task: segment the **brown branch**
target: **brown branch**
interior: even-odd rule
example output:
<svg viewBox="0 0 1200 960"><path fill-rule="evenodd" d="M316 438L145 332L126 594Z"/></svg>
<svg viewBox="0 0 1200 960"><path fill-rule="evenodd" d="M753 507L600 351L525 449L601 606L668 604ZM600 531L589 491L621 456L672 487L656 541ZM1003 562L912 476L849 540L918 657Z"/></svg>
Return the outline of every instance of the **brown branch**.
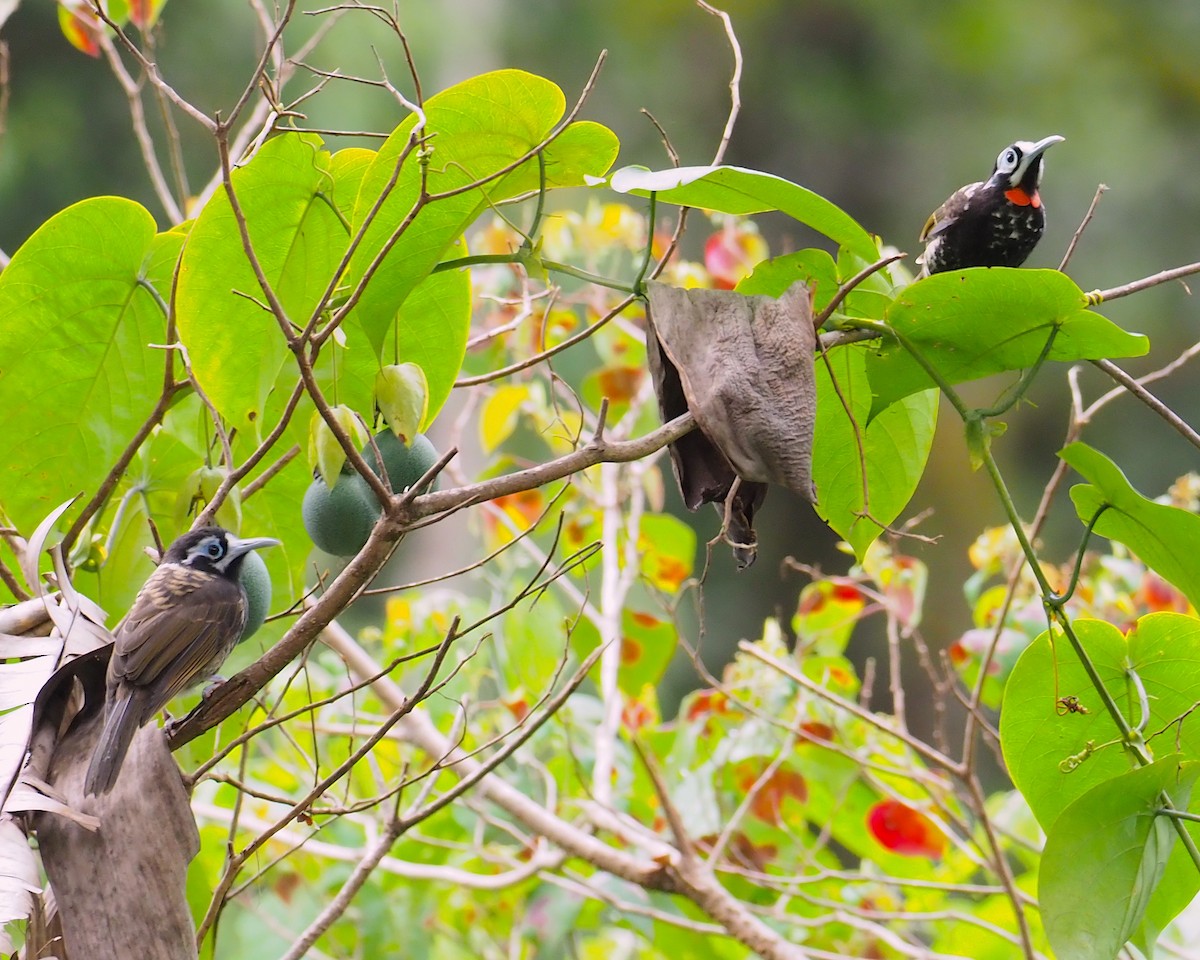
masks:
<svg viewBox="0 0 1200 960"><path fill-rule="evenodd" d="M439 193L428 192L428 166L421 164L421 181L417 197L409 211L374 256L345 302L337 310L318 336L312 336L316 321L332 293L341 270L335 272L329 286L305 328L302 339L310 337L317 346L327 339L358 302L370 281L394 246L423 208L430 203L478 190L518 168L538 155L557 139L576 118L595 85L600 70L607 56L606 51L602 51L574 106L542 140L516 159L487 175ZM418 133L424 129L424 114L419 107L412 105L418 113L418 122L411 133L409 142L398 158L389 181L373 206L343 259L347 264L351 252L357 248L369 225L398 181L403 162L419 142Z"/></svg>
<svg viewBox="0 0 1200 960"><path fill-rule="evenodd" d="M593 440L579 450L538 466L456 489L431 493L415 498L406 506L397 506L406 495L388 498L389 508L375 526L366 544L329 586L326 592L298 618L282 639L253 663L216 689L197 709L169 732L168 741L173 751L234 713L300 653L378 573L408 528L405 522L549 483L604 461L626 462L647 456L689 432L695 425L690 412L639 438L626 441Z"/></svg>
<svg viewBox="0 0 1200 960"><path fill-rule="evenodd" d="M1022 894L1018 887L1006 852L1001 844L992 820L987 811L987 799L977 776L973 773L962 778L969 792L976 817L984 832L992 864L1009 900L1015 919L1023 953L1027 960L1035 960L1039 955L1034 947L1029 923L1023 905Z"/></svg>
<svg viewBox="0 0 1200 960"><path fill-rule="evenodd" d="M694 428L695 422L691 413L686 413L648 434L626 441L592 440L581 448L554 460L530 468L450 490L432 492L412 499L406 519L412 520L535 488L565 477L602 462L627 462L640 459L653 453L680 438Z"/></svg>
<svg viewBox="0 0 1200 960"><path fill-rule="evenodd" d="M1086 213L1071 239L1058 268L1060 272L1065 271L1084 231L1092 219L1102 195L1110 188L1105 184L1099 184Z"/></svg>
<svg viewBox="0 0 1200 960"><path fill-rule="evenodd" d="M144 70L148 79L155 85L170 102L212 134L217 134L218 125L215 121L180 95L161 75L156 64L147 58L117 23L110 18L99 0L92 0L87 9L107 26L120 41Z"/></svg>
<svg viewBox="0 0 1200 960"><path fill-rule="evenodd" d="M270 311L276 320L289 347L298 341L292 330L292 324L282 303L268 278L254 248L245 214L232 183L232 163L230 155L227 129L223 124L215 132L220 163L222 184L231 208L245 255L257 282L265 297Z"/></svg>
<svg viewBox="0 0 1200 960"><path fill-rule="evenodd" d="M130 75L118 53L111 37L107 32L99 31L98 36L100 47L108 62L110 69L126 96L134 134L139 146L143 162L156 195L171 223L178 224L185 220L182 210L172 191L158 158L155 145L147 124L144 106L141 96L141 85Z"/></svg>
<svg viewBox="0 0 1200 960"><path fill-rule="evenodd" d="M265 77L268 62L276 52L276 47L279 43L283 33L295 10L296 0L288 0L286 7L268 37L262 53L250 79L239 98L229 112L227 120L219 121L219 129L218 140L224 140L224 134L237 120L249 99L259 87L260 79Z"/></svg>
<svg viewBox="0 0 1200 960"><path fill-rule="evenodd" d="M538 517L524 529L483 557L459 568L419 580L382 587L366 589L361 592L361 596L373 596L394 594L446 581L476 570L485 568L494 560L514 547L526 538L531 536L554 509L568 488L565 484L549 502ZM423 485L418 483L413 488ZM560 524L562 516L560 512Z"/></svg>
<svg viewBox="0 0 1200 960"><path fill-rule="evenodd" d="M355 897L404 831L405 821L397 815L389 817L383 829L374 837L359 861L336 893L282 956L280 960L301 960L306 957L314 944L349 907Z"/></svg>
<svg viewBox="0 0 1200 960"><path fill-rule="evenodd" d="M819 329L832 315L848 295L869 277L883 268L894 262L904 259L908 254L901 252L882 258L862 269L845 283L840 286L828 304L814 320L813 325L815 329Z"/></svg>
<svg viewBox="0 0 1200 960"><path fill-rule="evenodd" d="M618 316L637 300L637 296L631 295L621 301L605 315L582 331L539 353L505 367L480 375L460 378L454 382L453 387L458 388L478 385L507 377L542 362L587 339Z"/></svg>
<svg viewBox="0 0 1200 960"><path fill-rule="evenodd" d="M429 198L431 202L452 197L478 189L506 175L534 158L556 140L578 116L595 86L601 69L607 58L607 50L602 50L573 107L545 136L542 140L516 159L493 172L472 182L438 193L430 194Z"/></svg>
<svg viewBox="0 0 1200 960"><path fill-rule="evenodd" d="M658 864L612 847L576 826L562 819L492 772L479 779L475 785L478 798L494 803L528 828L570 853L609 873L649 889L661 889L665 878ZM415 710L403 719L398 729L405 738L429 756L444 758L443 769L460 778L474 774L481 766L477 761L463 756L456 746L436 728L424 712ZM344 630L326 636L326 641L342 658L356 676L363 677L378 673L378 665ZM404 701L404 693L395 682L385 677L374 684L374 691L384 705L393 708Z"/></svg>
<svg viewBox="0 0 1200 960"><path fill-rule="evenodd" d="M414 150L426 141L419 134L424 128L425 115L421 114L404 147L398 155L389 178L359 227L314 309L299 339L311 340L317 348L331 336L361 299L367 287L387 256L429 200L427 187L428 171L427 164L420 162L420 180L417 196L409 210L373 257L343 304L336 309L320 333L314 333L321 314L327 306L353 256L379 212L399 181L399 177L405 163Z"/></svg>
<svg viewBox="0 0 1200 960"><path fill-rule="evenodd" d="M303 394L302 384L298 382L285 405L278 422L250 456L236 469L231 468L196 521L196 527L211 523L217 511L229 493L262 459L274 446L286 428ZM244 500L262 486L290 460L300 450L293 446L293 451L289 451L243 491Z"/></svg>
<svg viewBox="0 0 1200 960"><path fill-rule="evenodd" d="M1195 447L1200 448L1200 434L1169 407L1155 396L1138 381L1110 360L1102 359L1091 362L1099 369L1106 373L1163 419Z"/></svg>
<svg viewBox="0 0 1200 960"><path fill-rule="evenodd" d="M295 444L277 459L261 474L243 488L241 492L241 497L243 502L263 487L300 453L299 445Z"/></svg>
<svg viewBox="0 0 1200 960"><path fill-rule="evenodd" d="M202 943L218 912L226 894L242 865L280 831L309 808L310 804L333 784L344 777L403 717L409 714L424 697L433 683L457 635L458 620L455 619L435 655L434 661L417 691L395 707L387 719L331 773L317 783L270 827L256 835L237 855L232 857L212 896L209 910L197 928L196 939L197 945Z"/></svg>
<svg viewBox="0 0 1200 960"><path fill-rule="evenodd" d="M879 716L814 682L793 666L768 653L756 644L742 641L738 643L738 650L762 662L822 699L886 734L897 739L927 761L955 775L960 774L960 765L930 745L892 724L888 723Z"/></svg>
<svg viewBox="0 0 1200 960"><path fill-rule="evenodd" d="M0 580L10 591L16 600L23 601L31 599L31 595L23 588L12 572L4 562L0 558Z"/></svg>
<svg viewBox="0 0 1200 960"><path fill-rule="evenodd" d="M171 406L177 392L187 388L189 384L175 384L161 394L154 408L130 441L63 538L64 556L78 539L86 525L104 504L123 476L127 468L152 430L159 424ZM169 365L173 358L168 358Z"/></svg>
<svg viewBox="0 0 1200 960"><path fill-rule="evenodd" d="M1123 297L1177 279L1198 273L1200 273L1200 262L1193 263L1163 271L1156 274L1109 289L1093 291L1087 295L1089 302L1093 305Z"/></svg>
<svg viewBox="0 0 1200 960"><path fill-rule="evenodd" d="M220 749L193 771L191 777L193 784L206 776L216 776L208 773L232 752L265 732L306 714L314 714L322 708L334 704L347 697L351 696L402 666L435 654L439 646L423 648L407 655L395 658L377 675L366 678L337 691L329 696L309 701L302 705L280 714L273 713L266 719L244 730L235 737L221 745ZM327 629L341 629L335 619Z"/></svg>
<svg viewBox="0 0 1200 960"><path fill-rule="evenodd" d="M377 474L369 468L364 458L334 415L316 381L311 359L305 355L304 337L293 334L291 322L255 251L244 212L232 183L232 167L228 148L227 129L223 124L217 131L217 143L221 166L222 181L238 230L245 256L287 343L296 360L304 387L313 401L319 413L342 448L348 461L370 487L381 503L386 501L390 492ZM219 501L215 497L209 506L214 514ZM359 288L367 282L365 276Z"/></svg>

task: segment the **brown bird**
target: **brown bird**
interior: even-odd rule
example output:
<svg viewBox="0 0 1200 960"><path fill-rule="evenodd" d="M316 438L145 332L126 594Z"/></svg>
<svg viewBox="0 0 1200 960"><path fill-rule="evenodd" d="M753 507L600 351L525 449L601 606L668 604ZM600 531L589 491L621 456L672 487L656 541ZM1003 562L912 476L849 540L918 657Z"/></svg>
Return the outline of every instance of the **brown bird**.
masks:
<svg viewBox="0 0 1200 960"><path fill-rule="evenodd" d="M213 676L241 637L247 621L247 595L239 579L240 565L249 551L281 543L271 538L239 539L219 527L202 527L184 534L170 545L160 565L141 588L127 617L118 628L106 679L105 721L85 778L85 792L100 795L112 789L135 733L186 688Z"/></svg>

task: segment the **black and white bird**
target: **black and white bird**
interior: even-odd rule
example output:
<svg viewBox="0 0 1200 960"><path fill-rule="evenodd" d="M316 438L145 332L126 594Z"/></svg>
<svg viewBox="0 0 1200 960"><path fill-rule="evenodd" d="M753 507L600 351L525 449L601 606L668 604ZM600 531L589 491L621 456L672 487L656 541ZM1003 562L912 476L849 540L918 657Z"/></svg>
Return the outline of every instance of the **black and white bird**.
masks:
<svg viewBox="0 0 1200 960"><path fill-rule="evenodd" d="M209 526L186 532L169 546L161 563L139 591L132 608L116 632L113 652L107 671L104 727L93 752L84 782L87 794L104 794L113 788L134 735L175 697L190 686L213 676L241 637L246 624L248 607L247 594L239 579L240 565L249 551L281 543L273 538L238 539L222 528Z"/></svg>
<svg viewBox="0 0 1200 960"><path fill-rule="evenodd" d="M945 271L984 266L1021 266L1043 235L1045 224L1045 208L1039 192L1043 171L1043 154L1050 147L1065 140L1056 134L1035 142L1017 141L1000 152L989 179L967 185L958 190L929 217L919 238L927 246L917 262L923 264L919 277Z"/></svg>

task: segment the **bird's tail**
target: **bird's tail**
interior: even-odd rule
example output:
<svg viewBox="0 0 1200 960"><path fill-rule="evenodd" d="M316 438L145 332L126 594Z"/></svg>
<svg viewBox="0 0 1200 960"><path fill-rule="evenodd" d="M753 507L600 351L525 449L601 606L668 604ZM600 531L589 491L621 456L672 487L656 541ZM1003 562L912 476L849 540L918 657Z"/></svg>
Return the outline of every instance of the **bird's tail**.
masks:
<svg viewBox="0 0 1200 960"><path fill-rule="evenodd" d="M143 719L140 699L127 691L107 705L103 730L94 748L86 775L84 786L86 794L92 795L108 793L114 786L127 752L134 736L140 727Z"/></svg>

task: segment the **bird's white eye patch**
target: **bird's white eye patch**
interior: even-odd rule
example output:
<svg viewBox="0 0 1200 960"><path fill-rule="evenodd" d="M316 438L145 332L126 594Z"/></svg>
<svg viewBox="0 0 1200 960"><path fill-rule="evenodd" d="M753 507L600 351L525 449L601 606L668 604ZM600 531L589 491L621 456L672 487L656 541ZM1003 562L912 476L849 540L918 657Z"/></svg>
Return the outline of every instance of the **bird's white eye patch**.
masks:
<svg viewBox="0 0 1200 960"><path fill-rule="evenodd" d="M996 162L996 167L998 173L1009 174L1016 170L1021 160L1021 152L1014 146L1010 146L1000 153Z"/></svg>
<svg viewBox="0 0 1200 960"><path fill-rule="evenodd" d="M203 556L209 560L219 560L226 552L225 545L221 538L214 536L210 536L202 540L189 550L187 563Z"/></svg>

